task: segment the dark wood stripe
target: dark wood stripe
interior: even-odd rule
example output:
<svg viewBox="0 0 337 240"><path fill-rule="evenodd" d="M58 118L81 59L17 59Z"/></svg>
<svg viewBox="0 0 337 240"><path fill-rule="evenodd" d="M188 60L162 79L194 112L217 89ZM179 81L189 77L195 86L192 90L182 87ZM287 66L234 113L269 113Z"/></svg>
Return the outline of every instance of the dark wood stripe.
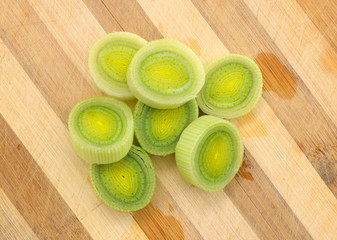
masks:
<svg viewBox="0 0 337 240"><path fill-rule="evenodd" d="M139 225L150 240L167 239L177 240L180 239L192 239L194 240L203 239L198 231L180 209L178 205L173 199L170 194L162 183L157 179L156 189L153 198L148 206L141 210L133 213L133 217ZM162 209L166 209L166 214L158 208Z"/></svg>
<svg viewBox="0 0 337 240"><path fill-rule="evenodd" d="M138 3L134 0L101 0L113 18L117 20L123 30L126 31L135 33L149 41L162 38L162 35L155 26ZM132 18L127 17L132 15ZM96 16L99 14L95 14Z"/></svg>
<svg viewBox="0 0 337 240"><path fill-rule="evenodd" d="M71 108L80 100L89 97L100 95L102 94L98 89L94 89L89 86L85 78L71 61L57 42L48 30L46 26L31 7L27 1L21 0L15 1L5 0L6 6L1 13L2 17L0 19L1 35L5 44L18 61L52 108L53 108L60 118L65 124Z"/></svg>
<svg viewBox="0 0 337 240"><path fill-rule="evenodd" d="M39 19L34 10L26 6L22 2L22 6L27 7L30 13L29 19L25 19L22 11L15 6L9 4L11 8L7 13L6 19L9 19L15 15L18 22L10 23L5 23L6 28L2 30L5 36L4 42L12 52L44 97L48 102L57 115L63 122L66 126L68 115L74 104L84 98L102 94L96 89L91 88L84 76L76 68L50 33L44 23ZM167 220L172 223L181 220L188 227L190 235L198 239L199 234L195 229L192 224L186 221L186 216L180 213L178 214L180 218L174 221L174 217L165 215L153 206L149 207L135 215L135 219L143 230L148 230L146 233L150 239L158 239L155 235L151 235L148 223L144 219L150 220L147 217L151 218L153 222L161 223ZM159 226L152 226L152 230L156 232L161 228L165 229L168 234L178 234L183 237L183 232L175 230L172 232L169 227ZM121 31L119 24L106 21L105 26L111 31ZM93 4L88 6L94 7L98 15L102 15L102 5ZM26 21L21 30L23 33L17 34L14 27L18 24L22 23L22 21ZM43 41L41 43L27 47L27 42ZM113 18L109 17L111 13L105 12L109 15L105 18L113 21ZM77 91L80 85L82 91ZM10 40L15 37L14 41ZM25 49L25 51L20 50Z"/></svg>
<svg viewBox="0 0 337 240"><path fill-rule="evenodd" d="M298 3L302 8L321 33L337 53L337 4L336 0L326 0L322 3L318 4L317 0L297 0Z"/></svg>
<svg viewBox="0 0 337 240"><path fill-rule="evenodd" d="M157 39L163 38L162 34L157 29L141 7L136 1L132 0L120 0L114 1L108 0L102 0L98 2L94 0L83 0L94 15L102 25L105 31L109 32L116 31L116 23L119 27L118 31L126 31L131 32L137 34L145 39L149 41ZM128 16L132 16L132 18L126 17Z"/></svg>
<svg viewBox="0 0 337 240"><path fill-rule="evenodd" d="M37 240L37 237L24 219L21 215L13 205L1 188L0 189L0 239L3 240L19 239L22 240Z"/></svg>
<svg viewBox="0 0 337 240"><path fill-rule="evenodd" d="M231 52L243 54L255 59L262 71L264 79L264 91L263 96L283 124L333 193L337 195L337 160L337 128L335 125L308 89L305 84L290 65L256 18L241 0L232 0L224 2L219 0L215 1L211 1L193 0L193 2L224 44Z"/></svg>
<svg viewBox="0 0 337 240"><path fill-rule="evenodd" d="M237 188L230 187L225 190L241 213L261 239L285 239L279 229L284 229L276 227L278 222L284 222L284 225L291 224L287 229L286 233L282 233L287 236L303 236L304 239L309 239L311 238L303 226L293 214L291 210L284 201L275 188L274 190L274 195L267 199L266 206L274 206L275 202L284 204L278 209L285 211L285 215L291 216L289 220L285 220L279 217L280 216L271 212L266 212L261 206L259 208L253 204L256 199L251 199L249 195L245 191L246 189L241 186L238 181L233 181ZM123 12L127 14L132 12L136 7L138 12L142 13L143 17L140 19L148 19L148 16L144 13L142 8L136 3L134 5L128 4L123 5ZM119 19L123 17L114 13L116 12L111 10L119 7L115 1L110 1L106 5L111 9L110 13L113 13L115 19ZM273 188L272 184L266 176L258 186L264 185L264 184ZM148 29L143 29L142 32L137 32L140 36L145 36ZM264 196L259 196L256 200L262 201L266 199ZM120 22L121 28L126 29L125 23ZM240 198L235 198L237 192L240 192ZM162 37L161 33L158 33L158 38ZM276 224L270 224L271 219ZM255 181L249 184L256 185ZM264 174L260 168L257 169ZM270 214L267 216L263 216L263 214ZM251 173L247 173L248 178ZM155 28L153 23L151 27ZM260 174L258 171L257 173L254 174ZM299 231L299 234L295 231ZM132 32L133 29L130 27Z"/></svg>
<svg viewBox="0 0 337 240"><path fill-rule="evenodd" d="M114 17L109 11L106 7L103 1L91 0L82 0L87 6L88 8L92 13L106 32L108 33L116 31L124 31L120 24L118 23Z"/></svg>
<svg viewBox="0 0 337 240"><path fill-rule="evenodd" d="M248 223L258 235L262 239L312 239L312 238L303 225L295 215L269 179L248 151L249 150L245 149L244 161L243 164L235 178L224 190L241 213L245 218ZM267 222L267 227L260 224L261 222Z"/></svg>
<svg viewBox="0 0 337 240"><path fill-rule="evenodd" d="M0 147L0 166L0 186L13 204L26 221L36 235L42 239L91 239L89 234L49 180L37 164L24 146L0 114L0 135L4 137Z"/></svg>

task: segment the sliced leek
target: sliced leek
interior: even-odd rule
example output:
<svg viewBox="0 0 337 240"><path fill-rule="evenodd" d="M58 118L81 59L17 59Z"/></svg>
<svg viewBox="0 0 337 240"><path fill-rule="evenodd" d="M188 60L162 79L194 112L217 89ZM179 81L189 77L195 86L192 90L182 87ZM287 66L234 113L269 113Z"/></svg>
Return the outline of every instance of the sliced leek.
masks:
<svg viewBox="0 0 337 240"><path fill-rule="evenodd" d="M68 125L73 147L80 157L89 163L94 163L105 164L117 161L125 157L132 145L134 132L134 124L131 109L123 102L107 97L96 97L92 98L86 99L78 103L71 111L68 121Z"/></svg>
<svg viewBox="0 0 337 240"><path fill-rule="evenodd" d="M251 111L256 105L262 93L262 87L263 83L261 71L255 62L247 57L239 55L231 54L230 55L223 57L212 62L206 66L206 81L197 98L198 104L202 111L213 116L230 119L244 115Z"/></svg>
<svg viewBox="0 0 337 240"><path fill-rule="evenodd" d="M145 150L149 153L156 155L167 155L173 153L180 136L184 129L194 120L198 117L198 106L195 99L192 100L177 108L171 109L157 109L150 107L139 101L136 105L135 110L135 115L134 119L135 123L135 133L139 143L142 147Z"/></svg>
<svg viewBox="0 0 337 240"><path fill-rule="evenodd" d="M96 42L90 52L89 61L89 67L91 75L99 88L107 94L125 100L134 98L127 85L126 76L127 69L133 57L137 51L147 43L147 41L134 34L126 32L117 32L106 35Z"/></svg>
<svg viewBox="0 0 337 240"><path fill-rule="evenodd" d="M224 188L233 178L241 166L243 159L243 145L240 133L236 127L231 123L225 120L212 116L203 116L192 122L183 132L177 144L175 155L178 168L182 176L190 183L204 190L211 192L215 192Z"/></svg>
<svg viewBox="0 0 337 240"><path fill-rule="evenodd" d="M92 164L90 167L90 179L95 190L100 199L106 204L114 209L125 212L130 212L139 210L145 207L150 202L154 192L155 186L155 172L151 160L145 151L139 147L132 146L126 157L119 161L114 163L101 165L99 164Z"/></svg>
<svg viewBox="0 0 337 240"><path fill-rule="evenodd" d="M185 45L177 41L168 39L163 39L154 41L148 43L136 53L129 66L127 74L127 82L131 91L138 100L151 107L159 109L167 109L176 108L182 105L188 101L194 99L204 84L205 76L203 65L193 51Z"/></svg>

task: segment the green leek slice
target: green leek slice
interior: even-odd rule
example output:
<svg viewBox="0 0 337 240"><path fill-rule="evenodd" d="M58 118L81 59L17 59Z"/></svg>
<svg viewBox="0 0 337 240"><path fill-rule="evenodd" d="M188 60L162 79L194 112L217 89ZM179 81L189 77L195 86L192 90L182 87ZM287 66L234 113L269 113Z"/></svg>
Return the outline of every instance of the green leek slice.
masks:
<svg viewBox="0 0 337 240"><path fill-rule="evenodd" d="M136 105L134 117L135 127L135 133L139 143L143 149L152 154L164 156L173 153L180 136L184 129L194 120L198 117L198 106L195 99L192 100L177 108L171 109L157 109L150 107L139 101Z"/></svg>
<svg viewBox="0 0 337 240"><path fill-rule="evenodd" d="M117 162L109 164L92 164L90 167L90 179L94 189L99 198L107 205L114 209L125 212L130 212L139 210L145 207L151 200L155 189L156 181L154 167L148 154L142 149L140 147L132 146L128 154L121 160Z"/></svg>
<svg viewBox="0 0 337 240"><path fill-rule="evenodd" d="M261 71L256 63L249 58L241 55L230 54L230 55L223 57L212 62L206 66L206 82L202 89L198 95L197 100L198 104L202 111L208 114L219 117L229 119L235 118L246 114L252 110L256 105L262 93L262 87L263 83Z"/></svg>
<svg viewBox="0 0 337 240"><path fill-rule="evenodd" d="M191 123L183 132L177 144L175 153L176 161L179 171L186 181L204 190L211 192L215 192L222 189L232 180L242 164L243 158L243 145L240 133L234 125L228 121L212 116L207 115L199 118Z"/></svg>
<svg viewBox="0 0 337 240"><path fill-rule="evenodd" d="M148 42L140 37L134 34L126 32L114 32L103 37L95 43L90 52L89 61L89 67L91 75L99 88L108 95L125 100L134 98L128 87L126 80L126 72L131 61L136 52Z"/></svg>
<svg viewBox="0 0 337 240"><path fill-rule="evenodd" d="M69 115L68 124L70 135L74 149L81 158L89 163L94 163L105 164L118 161L124 157L128 152L132 145L134 132L134 124L131 109L124 103L115 99L107 97L96 97L83 100L74 107Z"/></svg>
<svg viewBox="0 0 337 240"><path fill-rule="evenodd" d="M136 53L129 66L127 74L127 82L131 91L138 100L151 107L159 109L167 109L176 108L182 105L188 101L194 99L203 86L205 79L205 74L203 66L199 59L193 51L185 45L175 40L167 39L153 41L148 43Z"/></svg>

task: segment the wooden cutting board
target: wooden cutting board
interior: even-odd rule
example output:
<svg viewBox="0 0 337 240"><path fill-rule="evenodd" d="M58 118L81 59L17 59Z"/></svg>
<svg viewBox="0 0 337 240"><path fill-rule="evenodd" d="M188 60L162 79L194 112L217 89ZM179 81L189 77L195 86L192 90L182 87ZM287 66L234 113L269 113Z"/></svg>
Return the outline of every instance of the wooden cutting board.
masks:
<svg viewBox="0 0 337 240"><path fill-rule="evenodd" d="M0 20L1 33L0 52L0 239L211 239L337 239L337 10L336 0L109 0L61 0L57 1L39 0L2 0ZM165 157L152 157L157 175L157 187L151 203L143 210L129 214L117 212L104 205L96 196L88 180L88 165L78 158L72 149L67 128L67 117L74 104L85 98L102 95L90 76L87 63L89 51L94 42L107 33L115 31L131 31L148 40L167 38L177 39L191 47L205 64L215 58L232 52L247 55L258 63L264 75L264 93L255 110L249 114L233 121L239 128L244 138L245 152L244 163L234 180L222 191L212 194L200 190L186 183L177 171L173 155Z"/></svg>

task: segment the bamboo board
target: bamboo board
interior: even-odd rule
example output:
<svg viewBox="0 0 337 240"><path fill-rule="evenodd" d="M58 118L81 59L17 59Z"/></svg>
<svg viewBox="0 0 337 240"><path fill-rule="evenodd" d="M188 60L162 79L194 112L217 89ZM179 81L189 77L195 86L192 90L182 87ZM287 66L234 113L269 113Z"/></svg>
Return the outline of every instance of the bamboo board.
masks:
<svg viewBox="0 0 337 240"><path fill-rule="evenodd" d="M0 4L0 178L0 239L212 239L336 239L337 233L337 14L337 4L335 0L140 0L63 0L57 1L37 0L2 0ZM244 163L236 177L223 191L212 194L204 192L186 183L179 174L172 155L165 157L152 157L157 175L157 187L151 203L143 210L129 214L117 212L104 205L96 196L88 180L88 165L78 158L72 149L66 124L68 115L73 105L84 98L101 95L89 74L87 63L89 51L94 42L106 34L114 31L128 31L138 34L147 40L166 38L176 39L190 46L205 64L214 58L230 53L237 53L249 56L257 62L264 76L264 94L255 110L249 114L233 121L239 128L244 138L245 152ZM132 107L136 101L130 101Z"/></svg>

